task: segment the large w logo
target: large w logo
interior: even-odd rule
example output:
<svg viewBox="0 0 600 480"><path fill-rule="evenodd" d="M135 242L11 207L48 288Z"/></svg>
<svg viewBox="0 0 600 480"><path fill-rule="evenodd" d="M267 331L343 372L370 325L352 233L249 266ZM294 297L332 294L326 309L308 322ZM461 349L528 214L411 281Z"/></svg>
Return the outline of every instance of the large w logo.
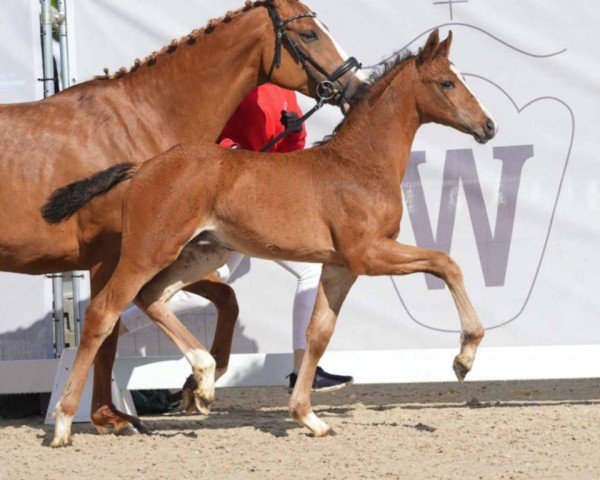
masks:
<svg viewBox="0 0 600 480"><path fill-rule="evenodd" d="M406 202L417 245L440 250L450 253L456 216L457 203L460 182L464 189L482 270L486 286L504 286L514 224L517 201L523 167L525 162L534 155L533 145L498 147L493 149L493 158L502 162L502 166L495 227L493 234L491 227L478 175L472 149L447 150L443 175L443 183L436 236L434 236L418 166L426 162L426 153L421 151L412 154L403 184ZM444 282L430 275L425 275L428 289L444 289Z"/></svg>

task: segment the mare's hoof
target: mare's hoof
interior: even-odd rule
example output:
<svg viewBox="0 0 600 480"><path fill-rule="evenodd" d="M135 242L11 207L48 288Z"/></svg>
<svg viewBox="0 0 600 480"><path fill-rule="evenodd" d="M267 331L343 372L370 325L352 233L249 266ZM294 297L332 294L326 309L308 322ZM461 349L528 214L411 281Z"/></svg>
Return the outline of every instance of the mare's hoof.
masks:
<svg viewBox="0 0 600 480"><path fill-rule="evenodd" d="M151 431L140 422L133 424L128 424L119 429L114 431L115 436L129 436L148 435L152 435Z"/></svg>
<svg viewBox="0 0 600 480"><path fill-rule="evenodd" d="M146 428L145 424L140 421L133 423L132 426L138 433L144 435L149 436L153 435L152 431L147 427Z"/></svg>

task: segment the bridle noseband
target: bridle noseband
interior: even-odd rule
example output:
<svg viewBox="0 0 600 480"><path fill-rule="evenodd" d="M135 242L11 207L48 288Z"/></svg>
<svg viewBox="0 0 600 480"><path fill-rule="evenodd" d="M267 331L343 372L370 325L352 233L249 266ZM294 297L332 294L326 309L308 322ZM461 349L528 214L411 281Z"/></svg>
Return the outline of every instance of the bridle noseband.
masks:
<svg viewBox="0 0 600 480"><path fill-rule="evenodd" d="M355 57L350 57L338 68L334 72L330 73L311 57L309 53L291 38L286 27L289 23L305 18L316 18L317 14L313 12L304 13L282 20L276 7L268 2L267 8L275 29L276 36L274 57L266 81L270 81L275 70L281 66L282 49L284 42L288 46L296 60L300 63L307 74L317 86L316 93L321 106L326 102L336 99L336 104L340 105L345 100L345 96L353 77L349 78L345 85L338 81L346 74L352 70L358 71L362 66ZM323 81L318 77L317 72L324 77Z"/></svg>

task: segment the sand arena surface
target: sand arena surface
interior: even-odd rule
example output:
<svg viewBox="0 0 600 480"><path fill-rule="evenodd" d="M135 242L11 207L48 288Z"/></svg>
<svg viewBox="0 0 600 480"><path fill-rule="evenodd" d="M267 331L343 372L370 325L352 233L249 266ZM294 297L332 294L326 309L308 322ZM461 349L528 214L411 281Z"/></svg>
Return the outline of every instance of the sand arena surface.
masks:
<svg viewBox="0 0 600 480"><path fill-rule="evenodd" d="M354 386L336 394L314 395L316 410L338 433L333 437L315 440L288 418L287 393L281 388L257 389L222 389L217 391L217 404L209 417L174 415L145 417L146 424L154 430L153 436L98 436L90 425L75 425L74 447L58 450L47 448L52 431L39 419L0 421L0 480L70 479L301 479L410 478L415 479L600 479L600 380L525 382L469 384Z"/></svg>

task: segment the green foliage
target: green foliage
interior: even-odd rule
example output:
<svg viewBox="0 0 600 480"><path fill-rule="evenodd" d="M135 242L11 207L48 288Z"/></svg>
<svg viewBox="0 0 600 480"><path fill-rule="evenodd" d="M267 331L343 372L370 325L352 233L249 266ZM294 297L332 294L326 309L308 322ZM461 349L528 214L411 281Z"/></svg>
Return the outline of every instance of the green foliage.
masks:
<svg viewBox="0 0 600 480"><path fill-rule="evenodd" d="M59 36L58 29L55 24L53 27L53 36L54 40L59 40ZM58 10L58 0L51 0L51 6L56 9Z"/></svg>

